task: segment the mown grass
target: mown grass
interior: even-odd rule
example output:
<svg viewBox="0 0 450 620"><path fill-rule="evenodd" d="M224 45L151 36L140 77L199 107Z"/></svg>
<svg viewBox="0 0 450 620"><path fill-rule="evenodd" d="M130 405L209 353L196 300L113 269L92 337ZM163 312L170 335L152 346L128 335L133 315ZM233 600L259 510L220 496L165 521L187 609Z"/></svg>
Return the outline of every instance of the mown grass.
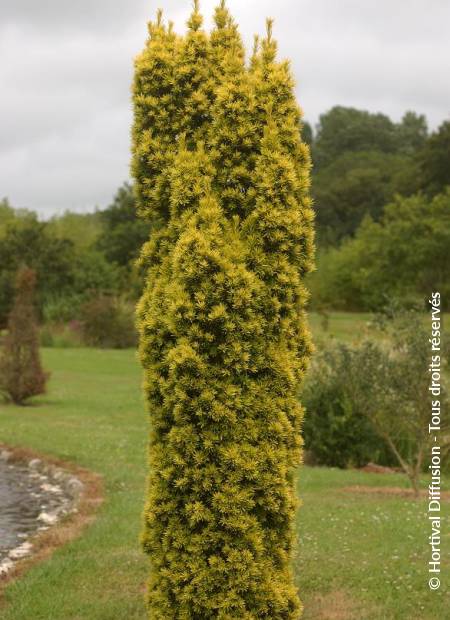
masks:
<svg viewBox="0 0 450 620"><path fill-rule="evenodd" d="M353 313L337 312L321 314L314 312L310 314L310 324L316 339L329 339L331 338L344 341L357 341L368 335L371 330L372 315L368 313Z"/></svg>
<svg viewBox="0 0 450 620"><path fill-rule="evenodd" d="M147 563L138 545L145 486L146 464L145 450L147 423L140 394L140 371L133 351L103 351L88 349L45 349L43 353L46 366L52 371L49 393L30 407L0 406L0 440L11 445L24 446L77 463L104 475L106 498L95 523L78 539L59 549L50 560L36 566L6 589L6 606L0 609L1 620L143 620L146 616L143 600ZM298 514L299 553L295 563L296 574L305 606L305 620L333 619L338 620L440 620L448 617L448 535L443 539L444 561L443 588L438 592L430 592L427 585L428 539L429 530L425 499L418 501L400 496L361 495L342 489L353 485L376 486L407 486L401 475L381 475L331 469L303 467L300 472L299 485L303 504ZM449 514L448 502L444 505L445 519ZM348 327L340 326L341 336Z"/></svg>
<svg viewBox="0 0 450 620"><path fill-rule="evenodd" d="M330 312L323 315L313 311L310 315L310 323L316 340L322 341L323 340L334 339L346 342L352 342L356 343L367 337L381 337L375 328L373 323L374 315L369 313ZM442 325L446 338L450 335L450 313L444 313L442 316L443 320ZM431 327L430 323L431 319L429 314L424 313L424 324Z"/></svg>
<svg viewBox="0 0 450 620"><path fill-rule="evenodd" d="M37 566L6 590L7 608L0 610L0 618L7 620L107 620L145 617L142 590L146 573L146 561L140 550L138 538L145 482L145 459L146 421L140 394L140 373L133 351L100 351L89 349L48 349L43 351L45 364L52 372L49 394L36 400L38 406L18 408L4 405L0 409L0 439L6 443L28 447L75 462L104 476L106 499L95 522L81 538L58 550L50 561Z"/></svg>
<svg viewBox="0 0 450 620"><path fill-rule="evenodd" d="M442 545L443 571L441 576L442 590L433 593L428 587L429 535L431 531L427 518L427 499L414 500L410 497L362 494L346 489L353 486L408 486L403 476L395 474L384 475L324 468L303 468L300 477L300 492L303 504L298 516L299 550L296 566L299 585L305 605L304 620L339 618L343 620L442 620L449 617L449 578L448 531L449 503L443 503L444 520ZM333 598L342 593L346 608L333 614Z"/></svg>

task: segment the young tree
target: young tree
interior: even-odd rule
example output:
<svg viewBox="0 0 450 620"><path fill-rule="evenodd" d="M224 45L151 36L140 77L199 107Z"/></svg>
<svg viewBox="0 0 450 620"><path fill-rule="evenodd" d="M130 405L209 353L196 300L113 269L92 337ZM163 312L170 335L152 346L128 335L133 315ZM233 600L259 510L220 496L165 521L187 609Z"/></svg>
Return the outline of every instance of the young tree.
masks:
<svg viewBox="0 0 450 620"><path fill-rule="evenodd" d="M144 547L152 559L148 600L150 615L154 620L175 618L298 619L301 609L290 566L295 504L294 469L300 463L302 410L295 397L311 349L304 311L306 293L302 280L312 263L312 212L309 199L309 154L299 135L300 116L287 63L278 63L271 28L247 69L240 37L223 1L215 13L215 27L210 37L203 30L196 2L185 38L178 37L159 20L150 26L150 41L137 61L135 84L134 169L140 211L160 219L141 255L148 269L147 284L138 309L141 340L140 351L145 373L144 387L151 416L149 493L145 515ZM146 89L160 90L170 74L169 111L155 97L145 95Z"/></svg>
<svg viewBox="0 0 450 620"><path fill-rule="evenodd" d="M22 267L18 272L16 279L14 304L9 317L8 330L0 360L0 390L5 396L16 404L23 404L30 397L44 393L48 374L42 369L39 352L39 337L34 308L35 272L27 267Z"/></svg>

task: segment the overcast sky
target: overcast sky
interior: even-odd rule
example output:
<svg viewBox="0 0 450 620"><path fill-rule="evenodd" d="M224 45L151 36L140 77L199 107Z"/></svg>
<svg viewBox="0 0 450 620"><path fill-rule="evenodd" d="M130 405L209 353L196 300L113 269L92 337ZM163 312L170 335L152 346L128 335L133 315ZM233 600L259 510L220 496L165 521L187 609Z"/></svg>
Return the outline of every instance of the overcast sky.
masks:
<svg viewBox="0 0 450 620"><path fill-rule="evenodd" d="M44 217L68 209L84 211L108 205L116 189L129 176L129 138L131 119L130 90L133 58L143 46L147 33L146 24L160 5L181 31L190 10L190 0L0 0L0 197L7 196L14 206L35 209ZM230 0L228 4L249 45L255 32L264 33L265 16L275 17L275 36L279 41L280 55L291 59L297 82L297 94L307 120L315 124L320 114L337 104L385 112L397 121L408 108L424 114L433 129L450 114L450 4L448 0ZM201 4L208 26L216 1L204 0Z"/></svg>

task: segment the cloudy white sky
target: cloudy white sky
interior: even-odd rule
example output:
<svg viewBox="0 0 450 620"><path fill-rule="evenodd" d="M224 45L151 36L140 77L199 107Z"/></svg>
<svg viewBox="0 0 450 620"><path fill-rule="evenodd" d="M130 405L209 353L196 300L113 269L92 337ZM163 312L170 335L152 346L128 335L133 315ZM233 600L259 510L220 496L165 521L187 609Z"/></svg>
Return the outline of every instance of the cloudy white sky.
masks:
<svg viewBox="0 0 450 620"><path fill-rule="evenodd" d="M142 47L146 37L146 23L160 5L181 30L191 9L189 0L0 0L0 196L8 196L14 206L36 209L43 218L66 209L86 211L107 205L118 186L129 177L129 131L131 120L130 89L133 58ZM319 115L335 104L347 105L386 113L397 121L408 108L424 114L433 129L450 114L450 40L448 34L450 3L446 0L232 0L227 3L241 27L245 40L250 43L255 32L264 32L265 16L275 17L275 32L282 56L290 58L297 81L298 98L308 121L316 123ZM202 0L201 5L208 25L216 1Z"/></svg>

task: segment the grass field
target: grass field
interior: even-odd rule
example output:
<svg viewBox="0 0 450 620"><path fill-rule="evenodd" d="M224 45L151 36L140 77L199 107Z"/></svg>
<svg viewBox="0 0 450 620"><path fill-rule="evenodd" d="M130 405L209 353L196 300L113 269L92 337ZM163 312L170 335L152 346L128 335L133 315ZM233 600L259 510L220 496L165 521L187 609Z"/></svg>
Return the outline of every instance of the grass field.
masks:
<svg viewBox="0 0 450 620"><path fill-rule="evenodd" d="M368 313L356 313L334 312L325 316L315 313L310 314L310 322L316 341L318 338L323 339L333 338L344 341L356 341L361 339L369 333L372 316Z"/></svg>
<svg viewBox="0 0 450 620"><path fill-rule="evenodd" d="M334 338L338 340L349 342L357 342L369 336L374 337L379 336L373 326L373 314L367 313L331 312L328 315L327 325L324 325L325 317L317 313L311 313L310 318L311 326L316 340ZM450 313L446 313L442 315L443 319L443 327L448 340L450 333ZM424 316L424 321L429 323L428 317Z"/></svg>
<svg viewBox="0 0 450 620"><path fill-rule="evenodd" d="M43 353L46 367L52 371L49 393L27 408L0 405L0 441L13 445L24 446L77 463L104 475L106 499L94 524L78 539L59 549L50 560L36 566L6 589L6 606L0 610L1 620L144 620L143 594L147 567L138 543L146 473L146 420L140 395L140 371L133 351L105 351L82 349L45 349ZM402 476L303 467L300 473L299 486L303 504L298 514L299 548L295 569L305 608L304 620L442 620L449 618L448 569L448 535L443 540L444 571L441 591L430 592L427 585L428 529L425 499L418 501L399 495L362 494L345 489L351 486L407 486ZM340 333L352 328L340 324ZM444 509L448 521L449 503Z"/></svg>

